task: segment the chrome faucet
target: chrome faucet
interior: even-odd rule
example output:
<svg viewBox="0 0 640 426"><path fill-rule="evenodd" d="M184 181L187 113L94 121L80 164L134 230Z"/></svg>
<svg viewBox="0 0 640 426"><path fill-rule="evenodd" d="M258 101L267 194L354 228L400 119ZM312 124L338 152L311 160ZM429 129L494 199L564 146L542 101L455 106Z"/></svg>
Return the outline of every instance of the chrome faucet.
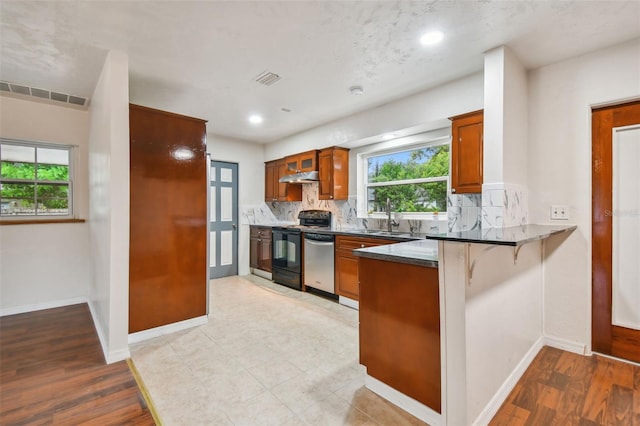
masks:
<svg viewBox="0 0 640 426"><path fill-rule="evenodd" d="M392 231L392 227L396 227L399 226L399 223L392 219L391 216L391 205L390 198L387 198L386 203L387 224L387 229L390 234Z"/></svg>

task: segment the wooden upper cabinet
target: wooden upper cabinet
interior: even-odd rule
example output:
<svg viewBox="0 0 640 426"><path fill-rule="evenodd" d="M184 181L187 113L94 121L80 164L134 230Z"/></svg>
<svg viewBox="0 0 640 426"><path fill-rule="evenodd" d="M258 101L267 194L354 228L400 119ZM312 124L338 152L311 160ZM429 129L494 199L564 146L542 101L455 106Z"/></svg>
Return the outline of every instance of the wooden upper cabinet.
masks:
<svg viewBox="0 0 640 426"><path fill-rule="evenodd" d="M277 191L277 201L302 201L302 187L300 184L282 183L279 182L279 179L284 176L290 174L287 170L287 166L286 159L282 159L277 161L277 173L276 177Z"/></svg>
<svg viewBox="0 0 640 426"><path fill-rule="evenodd" d="M481 193L483 180L483 110L481 110L449 118L452 122L451 165L451 192L456 194L465 193Z"/></svg>
<svg viewBox="0 0 640 426"><path fill-rule="evenodd" d="M288 201L302 201L302 190L301 185L281 183L278 181L282 176L287 175L286 163L287 162L283 159L265 162L265 202Z"/></svg>
<svg viewBox="0 0 640 426"><path fill-rule="evenodd" d="M278 176L277 161L271 161L265 163L265 201L270 202L277 201L278 183Z"/></svg>
<svg viewBox="0 0 640 426"><path fill-rule="evenodd" d="M321 200L346 200L348 196L349 162L349 150L345 148L335 147L320 150L318 157L319 185L319 194L318 198Z"/></svg>
<svg viewBox="0 0 640 426"><path fill-rule="evenodd" d="M318 166L317 162L318 158L318 150L313 150L305 152L286 157L284 161L286 165L286 174L290 174L303 172L316 171L318 170Z"/></svg>

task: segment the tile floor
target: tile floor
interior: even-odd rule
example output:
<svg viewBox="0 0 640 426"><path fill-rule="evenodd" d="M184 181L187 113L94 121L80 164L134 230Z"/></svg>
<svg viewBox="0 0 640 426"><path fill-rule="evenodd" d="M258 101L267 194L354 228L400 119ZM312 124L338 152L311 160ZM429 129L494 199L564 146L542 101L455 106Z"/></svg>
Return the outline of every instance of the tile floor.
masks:
<svg viewBox="0 0 640 426"><path fill-rule="evenodd" d="M381 398L364 387L365 368L358 364L358 312L314 295L295 291L255 276L251 275L211 280L209 324L131 346L132 357L164 425L355 425L420 425L424 423Z"/></svg>

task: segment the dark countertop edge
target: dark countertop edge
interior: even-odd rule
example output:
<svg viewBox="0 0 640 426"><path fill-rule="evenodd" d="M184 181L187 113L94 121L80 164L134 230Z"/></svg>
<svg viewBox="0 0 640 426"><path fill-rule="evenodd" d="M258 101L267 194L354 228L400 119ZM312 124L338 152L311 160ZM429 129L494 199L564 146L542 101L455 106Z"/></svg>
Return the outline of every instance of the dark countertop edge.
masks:
<svg viewBox="0 0 640 426"><path fill-rule="evenodd" d="M406 241L395 244L355 249L352 252L355 256L399 263L409 264L427 267L438 267L438 256L431 253L418 253L425 249L423 245L427 243L425 238L420 240ZM410 252L405 251L408 248ZM379 251L386 251L384 253Z"/></svg>
<svg viewBox="0 0 640 426"><path fill-rule="evenodd" d="M553 225L524 225L527 226L535 226L542 229L534 235L523 238L506 240L486 238L481 238L472 236L469 231L463 232L439 234L427 234L426 239L465 243L475 243L491 245L499 245L515 247L523 245L527 243L548 238L553 235L560 234L566 232L570 232L577 229L577 225L573 225L564 227L560 227ZM511 228L521 228L523 227L517 226Z"/></svg>
<svg viewBox="0 0 640 426"><path fill-rule="evenodd" d="M426 267L438 267L438 261L420 259L413 257L400 256L389 254L374 253L360 250L367 250L365 249L358 249L353 251L353 254L359 257L367 258L377 260L387 261L397 263L409 264Z"/></svg>

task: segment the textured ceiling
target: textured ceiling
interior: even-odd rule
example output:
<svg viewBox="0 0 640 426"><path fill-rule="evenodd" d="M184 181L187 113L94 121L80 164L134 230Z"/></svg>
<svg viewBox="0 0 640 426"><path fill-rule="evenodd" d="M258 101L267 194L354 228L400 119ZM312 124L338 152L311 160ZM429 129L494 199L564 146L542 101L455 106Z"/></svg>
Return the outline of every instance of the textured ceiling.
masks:
<svg viewBox="0 0 640 426"><path fill-rule="evenodd" d="M1 0L0 5L0 79L8 81L90 98L108 50L117 49L129 54L131 102L206 119L209 132L257 142L269 142L446 82L482 70L483 52L504 44L512 48L527 68L533 68L640 36L640 1L628 1L378 1L50 1L44 2ZM426 48L418 43L421 33L436 28L446 33L442 44ZM253 81L263 70L280 74L282 80L269 87ZM261 113L266 120L259 126L251 126L246 119L252 113ZM360 96L350 95L348 89L354 85L363 86L365 93Z"/></svg>

